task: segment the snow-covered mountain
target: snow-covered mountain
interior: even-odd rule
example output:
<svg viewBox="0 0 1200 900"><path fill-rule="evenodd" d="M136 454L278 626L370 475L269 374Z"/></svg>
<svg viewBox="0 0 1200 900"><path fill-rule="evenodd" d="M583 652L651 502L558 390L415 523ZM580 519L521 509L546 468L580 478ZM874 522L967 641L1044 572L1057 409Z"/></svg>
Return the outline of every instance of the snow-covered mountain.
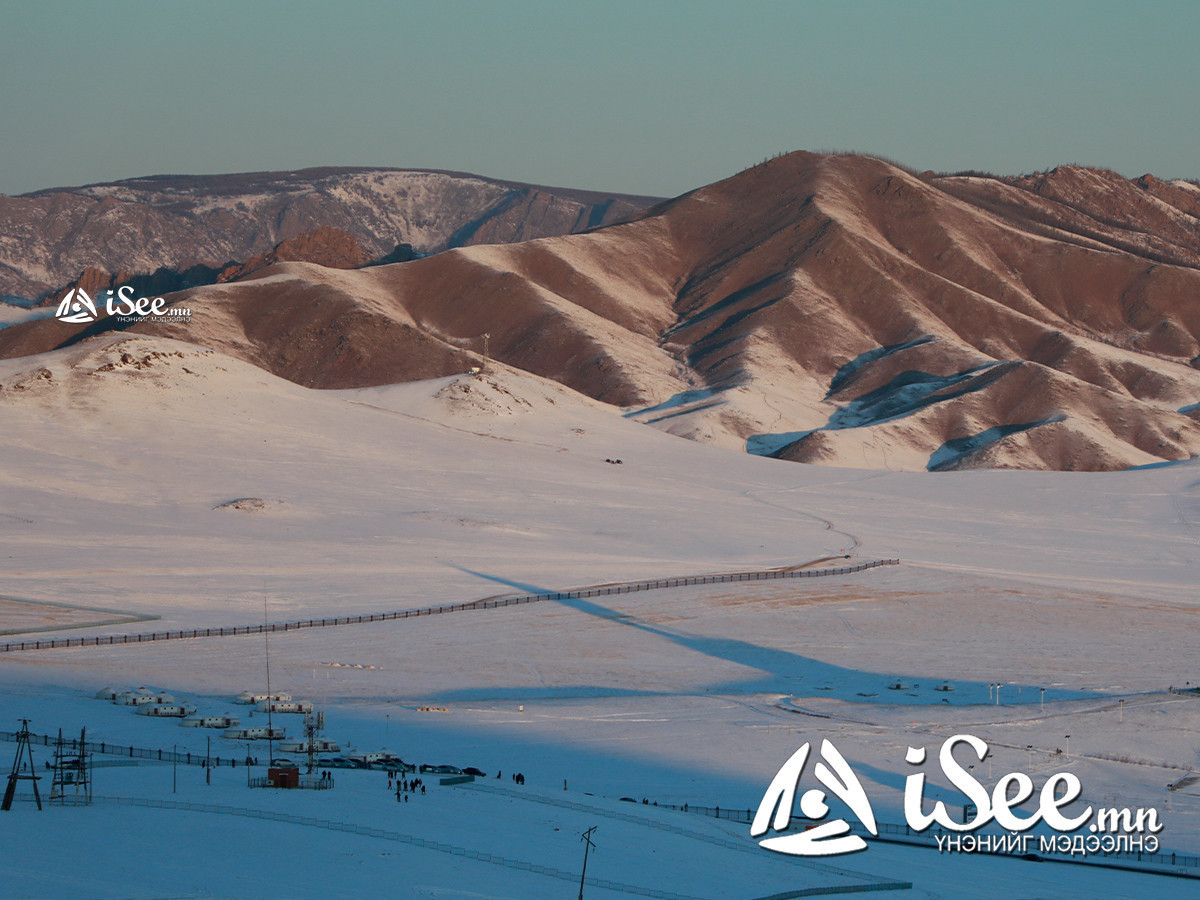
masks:
<svg viewBox="0 0 1200 900"><path fill-rule="evenodd" d="M354 236L372 258L380 257L404 242L425 253L468 244L515 241L565 233L607 223L635 212L658 199L520 184L461 173L420 170L332 167L294 171L204 176L161 175L79 187L47 189L15 197L0 196L0 295L34 300L77 279L86 268L145 275L164 267L178 272L198 265L214 268L271 250L274 245L321 226L338 227Z"/></svg>
<svg viewBox="0 0 1200 900"><path fill-rule="evenodd" d="M448 250L425 259L347 272L292 262L258 270L238 283L201 288L171 298L195 311L190 325L137 323L130 330L167 335L231 353L301 385L346 388L452 375L491 357L625 409L630 417L681 436L801 462L900 469L1003 467L1073 470L1113 469L1187 458L1200 452L1200 373L1194 364L1200 355L1200 194L1193 186L1072 167L1024 177L918 175L872 157L797 153L776 159L649 209L623 222L574 235ZM112 327L103 321L73 329L55 320L0 331L0 355L41 352Z"/></svg>

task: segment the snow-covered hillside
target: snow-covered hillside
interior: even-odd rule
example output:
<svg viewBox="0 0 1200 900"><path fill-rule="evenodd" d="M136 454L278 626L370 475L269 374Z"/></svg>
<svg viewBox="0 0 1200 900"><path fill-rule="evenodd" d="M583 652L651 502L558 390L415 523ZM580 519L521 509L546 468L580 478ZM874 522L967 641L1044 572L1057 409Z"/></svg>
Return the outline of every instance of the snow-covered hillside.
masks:
<svg viewBox="0 0 1200 900"><path fill-rule="evenodd" d="M112 272L149 274L162 267L183 270L197 263L216 267L270 250L275 244L321 226L334 226L349 232L375 257L388 253L399 243L409 243L422 252L493 241L516 241L580 230L624 217L655 201L651 198L535 186L458 173L421 170L329 167L294 171L202 176L160 175L86 186L49 189L17 197L0 196L0 295L33 300L76 279L85 268L96 267Z"/></svg>
<svg viewBox="0 0 1200 900"><path fill-rule="evenodd" d="M96 768L97 796L204 804L205 808L153 809L110 801L41 813L22 799L0 821L10 823L0 896L327 896L340 890L411 897L551 897L575 892L583 829L599 824L588 878L686 897L760 897L791 890L904 879L927 897L1175 897L1194 882L883 845L813 866L760 850L742 824L666 809L670 805L753 809L779 765L803 742L831 738L862 778L881 822L898 822L906 746L938 747L950 734L975 733L994 748L983 781L1020 769L1040 783L1059 770L1079 775L1089 803L1160 810L1164 848L1200 856L1200 798L1195 785L1166 792L1199 764L1200 697L1167 689L1194 685L1199 470L1195 462L1113 474L982 471L934 474L809 467L727 451L662 434L558 384L497 365L480 375L332 393L305 389L228 356L177 341L141 335L90 340L65 351L0 362L0 632L42 628L37 638L235 625L397 610L523 592L664 577L899 557L903 563L851 575L653 590L271 635L271 684L324 707L330 736L363 751L387 746L408 761L480 766L490 777L471 787L440 786L397 806L382 772L339 772L333 792L248 791L244 769L180 767L174 789L170 765ZM158 686L215 715L241 690L264 687L266 642L258 635L0 654L0 716L8 723L127 745L205 753L207 735L92 698L102 687ZM418 845L411 838L554 870L544 873ZM213 755L245 757L247 747L213 736ZM304 817L309 823L247 818L230 808ZM956 793L937 778L928 796L954 802ZM335 821L387 834L329 830ZM624 889L592 887L587 896L616 896ZM297 874L297 858L321 863Z"/></svg>

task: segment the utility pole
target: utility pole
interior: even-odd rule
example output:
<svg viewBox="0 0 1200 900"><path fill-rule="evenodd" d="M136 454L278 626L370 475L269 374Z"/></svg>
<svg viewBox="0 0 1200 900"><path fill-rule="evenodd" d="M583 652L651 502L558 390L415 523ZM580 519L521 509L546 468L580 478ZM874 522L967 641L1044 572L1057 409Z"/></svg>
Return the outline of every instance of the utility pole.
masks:
<svg viewBox="0 0 1200 900"><path fill-rule="evenodd" d="M24 779L31 781L34 795L38 809L43 809L37 783L39 779L34 765L30 740L31 736L28 726L29 719L21 719L22 729L17 735L17 748L12 770L10 774L0 809L6 811L11 809L18 781ZM27 769L23 769L22 750L27 758Z"/></svg>
<svg viewBox="0 0 1200 900"><path fill-rule="evenodd" d="M264 639L265 667L266 678L268 723L268 767L273 766L274 753L273 744L274 746L273 713L274 700L271 690L270 682L268 621L267 598L265 593L263 598L264 614L264 627L263 631Z"/></svg>
<svg viewBox="0 0 1200 900"><path fill-rule="evenodd" d="M598 827L594 825L581 835L581 839L585 842L585 851L578 900L583 900L584 881L586 874L586 868L589 850L595 846L590 837Z"/></svg>

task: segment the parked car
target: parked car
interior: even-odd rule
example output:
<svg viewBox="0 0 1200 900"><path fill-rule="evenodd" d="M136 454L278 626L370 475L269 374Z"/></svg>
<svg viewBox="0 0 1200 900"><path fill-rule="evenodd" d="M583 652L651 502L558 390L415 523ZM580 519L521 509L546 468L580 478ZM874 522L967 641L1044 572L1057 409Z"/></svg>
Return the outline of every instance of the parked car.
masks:
<svg viewBox="0 0 1200 900"><path fill-rule="evenodd" d="M475 767L467 767L462 770L463 774L469 775L481 778L486 777L486 773Z"/></svg>
<svg viewBox="0 0 1200 900"><path fill-rule="evenodd" d="M460 775L464 772L458 767L446 765L436 765L422 764L419 772L424 773L448 775Z"/></svg>
<svg viewBox="0 0 1200 900"><path fill-rule="evenodd" d="M401 759L397 757L386 757L374 763L374 768L385 770L390 770L399 772L403 774L416 771L416 766L405 762Z"/></svg>
<svg viewBox="0 0 1200 900"><path fill-rule="evenodd" d="M271 760L271 766L275 768L298 768L298 765L288 758L276 758Z"/></svg>

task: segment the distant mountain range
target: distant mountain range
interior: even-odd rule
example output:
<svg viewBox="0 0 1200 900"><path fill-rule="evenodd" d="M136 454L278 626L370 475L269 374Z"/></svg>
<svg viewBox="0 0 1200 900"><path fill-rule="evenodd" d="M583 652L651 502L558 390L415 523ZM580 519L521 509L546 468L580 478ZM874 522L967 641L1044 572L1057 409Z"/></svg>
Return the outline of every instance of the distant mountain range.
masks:
<svg viewBox="0 0 1200 900"><path fill-rule="evenodd" d="M252 267L237 280L168 296L193 311L191 324L136 323L129 330L164 335L219 349L308 387L345 388L440 376L483 364L483 353L626 409L627 416L682 436L801 462L912 469L991 467L1075 470L1112 469L1187 458L1200 450L1200 186L1072 166L1020 177L917 173L871 157L793 153L639 212L636 197L585 205L580 197L528 195L560 212L558 236L484 245L484 235L517 239L535 226L500 214L456 231L421 217L415 187L408 188L405 219L426 229L387 231L433 256L351 271L292 260ZM0 329L0 357L43 352L115 326L109 319L78 327L47 319ZM250 223L253 209L294 209L268 192L242 211L226 199L210 208L188 194L188 216ZM319 194L344 211L401 175L358 172L346 189ZM328 201L296 198L306 226L335 225L358 237L345 221L318 221ZM230 176L227 197L244 197L243 177L262 188L264 176ZM167 215L163 207L131 199L140 216ZM492 184L481 179L471 189L486 194ZM393 248L363 243L379 256ZM67 240L52 229L49 244Z"/></svg>
<svg viewBox="0 0 1200 900"><path fill-rule="evenodd" d="M331 167L296 171L204 176L154 176L80 187L48 189L14 197L0 195L0 297L31 303L79 278L86 269L145 276L164 268L173 272L219 270L321 226L337 227L353 236L371 258L382 257L403 243L424 254L479 243L511 242L578 231L627 216L661 199L536 186L445 171Z"/></svg>

